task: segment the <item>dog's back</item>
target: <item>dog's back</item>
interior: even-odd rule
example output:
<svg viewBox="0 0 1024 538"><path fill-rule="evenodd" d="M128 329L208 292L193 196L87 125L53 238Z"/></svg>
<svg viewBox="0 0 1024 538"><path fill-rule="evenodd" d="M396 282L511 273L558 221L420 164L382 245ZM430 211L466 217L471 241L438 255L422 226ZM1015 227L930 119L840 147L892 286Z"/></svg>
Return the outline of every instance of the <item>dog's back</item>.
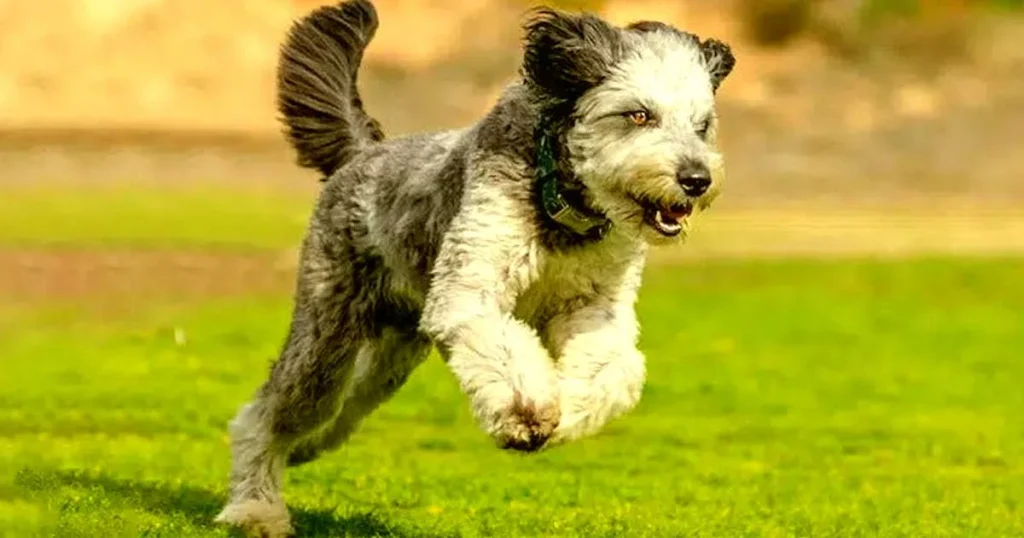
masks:
<svg viewBox="0 0 1024 538"><path fill-rule="evenodd" d="M322 266L328 259L337 272L360 256L379 269L362 281L380 280L380 286L421 306L442 239L462 203L468 155L480 141L480 124L463 129L419 133L385 140L379 123L365 112L356 86L357 74L363 54L378 27L378 17L370 0L347 0L337 5L321 7L299 20L292 28L282 48L278 68L278 106L289 143L297 150L299 165L319 171L325 184L313 215L300 269ZM507 120L502 116L490 129L504 131ZM529 123L521 113L516 120Z"/></svg>
<svg viewBox="0 0 1024 538"><path fill-rule="evenodd" d="M303 18L293 25L281 50L277 74L278 108L285 126L288 140L298 153L298 162L301 166L317 170L326 178L347 162L367 144L382 140L384 136L379 124L365 112L357 88L357 74L364 51L376 32L378 21L376 10L369 0L351 0L338 5L321 7Z"/></svg>

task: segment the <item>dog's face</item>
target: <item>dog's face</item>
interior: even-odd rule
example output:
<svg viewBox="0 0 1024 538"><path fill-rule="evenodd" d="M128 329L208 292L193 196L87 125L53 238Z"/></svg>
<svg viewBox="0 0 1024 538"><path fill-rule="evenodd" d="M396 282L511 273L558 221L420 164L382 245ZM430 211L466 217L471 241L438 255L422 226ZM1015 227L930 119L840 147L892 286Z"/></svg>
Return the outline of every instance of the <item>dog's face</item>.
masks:
<svg viewBox="0 0 1024 538"><path fill-rule="evenodd" d="M528 22L524 69L528 82L544 94L552 110L561 110L570 116L560 123L565 126L563 138L573 170L586 188L591 203L622 229L632 230L655 245L685 239L692 214L709 206L719 192L724 171L721 155L715 150L716 120L714 94L736 62L726 44L713 40L704 41L660 22L641 22L619 29L591 15L569 15L542 9Z"/></svg>

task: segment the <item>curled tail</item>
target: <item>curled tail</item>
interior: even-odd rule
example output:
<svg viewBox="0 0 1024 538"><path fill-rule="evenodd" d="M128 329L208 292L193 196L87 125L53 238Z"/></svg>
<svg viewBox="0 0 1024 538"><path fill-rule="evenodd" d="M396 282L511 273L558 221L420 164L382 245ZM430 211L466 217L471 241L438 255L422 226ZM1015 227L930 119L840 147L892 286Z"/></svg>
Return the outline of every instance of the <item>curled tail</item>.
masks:
<svg viewBox="0 0 1024 538"><path fill-rule="evenodd" d="M365 112L357 90L357 73L365 49L375 34L378 24L377 12L369 0L349 0L336 5L316 9L293 25L281 50L277 73L278 107L288 140L298 152L298 165L320 171L326 177L352 158L364 142L382 140L384 136L379 124Z"/></svg>

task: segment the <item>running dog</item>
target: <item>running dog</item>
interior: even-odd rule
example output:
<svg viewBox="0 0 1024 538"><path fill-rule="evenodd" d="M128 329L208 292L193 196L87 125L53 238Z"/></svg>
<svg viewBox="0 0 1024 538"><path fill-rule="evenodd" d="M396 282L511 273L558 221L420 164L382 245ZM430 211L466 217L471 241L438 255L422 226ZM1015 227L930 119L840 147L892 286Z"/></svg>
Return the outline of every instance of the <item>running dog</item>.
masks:
<svg viewBox="0 0 1024 538"><path fill-rule="evenodd" d="M736 63L728 45L649 20L619 28L593 15L535 9L526 20L522 72L479 123L466 128L385 140L380 124L365 112L357 87L357 70L379 22L370 0L353 0L315 10L292 27L282 48L278 70L278 107L300 165L318 171L324 180L301 250L292 320L286 342L265 383L230 423L232 463L230 500L217 519L261 536L284 536L293 532L280 491L284 467L307 462L346 441L361 420L394 394L435 346L459 382L481 427L503 448L531 452L591 434L638 403L645 380L645 358L637 348L638 324L634 309L648 247L680 243L688 234L691 219L717 197L723 174L722 156L716 149L716 92Z"/></svg>

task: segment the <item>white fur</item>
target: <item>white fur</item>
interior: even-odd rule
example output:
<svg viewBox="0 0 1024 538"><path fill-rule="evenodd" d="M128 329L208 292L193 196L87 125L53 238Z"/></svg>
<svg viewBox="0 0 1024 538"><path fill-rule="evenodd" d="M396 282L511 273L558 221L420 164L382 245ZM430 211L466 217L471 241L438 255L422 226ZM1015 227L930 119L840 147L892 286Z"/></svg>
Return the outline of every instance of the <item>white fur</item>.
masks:
<svg viewBox="0 0 1024 538"><path fill-rule="evenodd" d="M714 149L715 114L713 88L698 49L668 34L629 35L631 56L616 65L610 77L582 97L575 107L578 119L566 136L576 174L586 184L593 205L607 214L614 224L610 236L587 248L553 254L541 247L530 222L530 204L516 198L519 193L502 188L500 177L472 182L438 259L421 327L443 347L449 364L471 401L478 422L501 443L522 436L525 429L514 408L517 394L543 408L558 408L552 441L558 443L591 434L638 403L645 378L645 360L636 346L638 330L634 307L648 243L670 243L686 238L687 218L680 238L666 239L646 225L635 197L707 207L717 194L721 177L721 157ZM713 171L713 187L696 200L687 197L677 183L676 172L686 160L703 164ZM657 120L652 126L632 126L622 113L639 108L650 110ZM489 172L516 170L516 163L495 159L478 167ZM696 132L704 120L711 121L708 136L703 140Z"/></svg>
<svg viewBox="0 0 1024 538"><path fill-rule="evenodd" d="M607 421L634 406L640 396L645 374L643 355L635 348L638 330L634 309L647 247L633 232L615 230L597 245L556 255L543 248L527 215L519 214L530 207L512 202L496 181L475 182L466 194L464 211L457 217L440 253L421 324L423 330L438 342L483 428L501 443L522 439L526 432L515 410L517 393L533 404L551 421L555 441L569 440L593 433ZM514 165L506 162L486 166L498 171Z"/></svg>
<svg viewBox="0 0 1024 538"><path fill-rule="evenodd" d="M641 36L631 36L631 55L614 67L608 80L588 92L577 104L578 123L568 132L567 140L576 173L588 188L595 206L607 213L618 226L633 230L653 244L673 243L686 238L690 219L683 220L684 230L677 239L666 240L643 224L641 213L632 195L678 203L695 201L698 209L706 207L717 195L723 179L721 157L714 147L717 118L715 114L714 91L697 47L682 45L677 37L661 33L652 33ZM677 184L676 172L685 160L703 163L713 172L714 183L705 195L696 200L687 199ZM642 108L650 110L656 123L647 127L634 127L620 114ZM702 140L695 131L706 118L711 122L707 139Z"/></svg>

